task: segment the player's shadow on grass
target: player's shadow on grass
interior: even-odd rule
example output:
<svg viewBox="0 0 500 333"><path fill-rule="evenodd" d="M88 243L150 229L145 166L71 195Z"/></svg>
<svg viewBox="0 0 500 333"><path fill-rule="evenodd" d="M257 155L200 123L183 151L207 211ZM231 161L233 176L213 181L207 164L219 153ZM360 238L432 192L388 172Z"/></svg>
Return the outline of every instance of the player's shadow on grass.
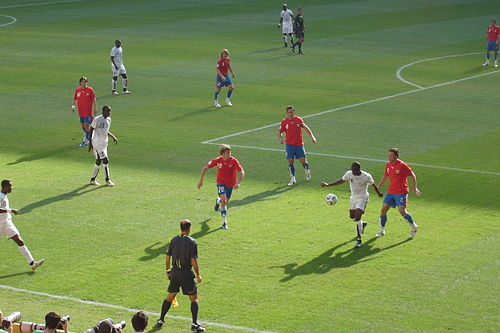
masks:
<svg viewBox="0 0 500 333"><path fill-rule="evenodd" d="M378 253L401 245L411 240L410 238L404 240L386 247L384 248L374 248L374 242L377 238L374 237L363 243L362 247L358 249L353 247L341 252L335 252L341 247L355 240L355 238L351 240L337 245L321 254L317 257L301 265L296 263L292 263L281 266L273 266L269 268L283 268L286 276L279 280L281 282L287 282L299 275L320 274L326 273L335 268L344 268L375 259L376 258L368 258L368 257Z"/></svg>
<svg viewBox="0 0 500 333"><path fill-rule="evenodd" d="M37 208L56 202L64 200L70 200L75 197L97 190L102 188L106 186L93 186L88 184L79 187L73 190L54 196L46 198L30 204L20 209L20 213L24 214L28 213Z"/></svg>
<svg viewBox="0 0 500 333"><path fill-rule="evenodd" d="M17 273L1 276L0 275L0 279L4 279L8 278L13 277L24 275L30 276L35 274L35 272L33 271L25 271L23 272Z"/></svg>
<svg viewBox="0 0 500 333"><path fill-rule="evenodd" d="M235 200L229 202L229 208L234 207L240 206L261 201L272 200L272 197L279 195L294 188L293 186L283 185L275 188L271 190L265 191L248 196L242 199Z"/></svg>
<svg viewBox="0 0 500 333"><path fill-rule="evenodd" d="M211 227L207 224L210 220L211 219L206 219L200 223L201 225L201 230L191 234L190 236L194 238L195 240L212 233L222 230L220 227L221 226L218 226L212 229L209 228Z"/></svg>
<svg viewBox="0 0 500 333"><path fill-rule="evenodd" d="M15 161L7 163L7 165L15 165L20 163L38 160L51 157L57 155L63 154L67 152L71 151L75 149L75 146L71 145L68 146L64 147L63 147L56 150L46 151L29 155L24 156L19 158Z"/></svg>
<svg viewBox="0 0 500 333"><path fill-rule="evenodd" d="M177 116L168 119L171 121L185 120L186 118L193 117L203 114L204 115L206 115L211 112L216 112L216 111L220 112L220 108L217 108L213 106L208 106L206 107L201 109L186 113L183 113Z"/></svg>
<svg viewBox="0 0 500 333"><path fill-rule="evenodd" d="M464 70L464 74L470 74L484 72L488 69L488 66L484 66L480 65L469 69L465 71Z"/></svg>
<svg viewBox="0 0 500 333"><path fill-rule="evenodd" d="M253 51L249 52L246 53L248 54L256 54L267 53L279 50L284 49L283 47L273 47L275 48L270 48L258 50Z"/></svg>

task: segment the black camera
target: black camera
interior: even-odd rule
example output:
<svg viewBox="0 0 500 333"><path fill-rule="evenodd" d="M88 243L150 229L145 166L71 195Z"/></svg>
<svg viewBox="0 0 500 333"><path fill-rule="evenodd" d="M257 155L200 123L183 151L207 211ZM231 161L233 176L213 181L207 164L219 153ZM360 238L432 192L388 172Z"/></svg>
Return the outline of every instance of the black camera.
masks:
<svg viewBox="0 0 500 333"><path fill-rule="evenodd" d="M107 321L111 322L112 326L111 332L114 333L115 333L117 329L122 329L126 327L126 322L127 321L123 320L115 324L111 318L107 318L100 321L93 327L85 331L85 333L100 333L99 330L99 328L102 322Z"/></svg>
<svg viewBox="0 0 500 333"><path fill-rule="evenodd" d="M18 321L21 319L21 312L14 312L9 315L10 316L4 317L4 318L1 324L1 325L3 329L7 329L10 327L11 323Z"/></svg>

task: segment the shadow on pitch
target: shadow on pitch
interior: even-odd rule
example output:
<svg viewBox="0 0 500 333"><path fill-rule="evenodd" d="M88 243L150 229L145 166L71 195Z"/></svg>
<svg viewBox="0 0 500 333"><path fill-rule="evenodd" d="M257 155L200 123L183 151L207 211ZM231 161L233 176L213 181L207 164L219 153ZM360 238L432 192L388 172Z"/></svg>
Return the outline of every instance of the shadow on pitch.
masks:
<svg viewBox="0 0 500 333"><path fill-rule="evenodd" d="M258 50L253 51L249 52L246 53L248 54L256 54L267 53L279 50L284 49L283 47L273 47L275 48L270 48Z"/></svg>
<svg viewBox="0 0 500 333"><path fill-rule="evenodd" d="M220 109L213 106L208 106L206 107L201 109L186 113L181 114L175 117L170 118L169 120L172 121L184 120L184 119L197 116L201 114L206 114L204 115L214 112L219 111ZM225 106L221 107L224 108L224 107Z"/></svg>
<svg viewBox="0 0 500 333"><path fill-rule="evenodd" d="M20 209L20 213L24 214L28 213L37 208L60 201L65 200L70 200L75 197L106 187L107 186L94 186L86 184L68 192L63 193L58 195L46 198L30 204Z"/></svg>
<svg viewBox="0 0 500 333"><path fill-rule="evenodd" d="M292 263L280 266L273 266L269 268L283 268L286 276L279 280L282 282L288 282L296 276L314 274L324 274L335 268L344 268L375 259L376 258L368 258L368 257L378 253L401 245L410 241L411 239L409 238L384 248L375 248L374 245L375 237L374 237L363 243L362 247L358 249L353 247L347 250L340 252L335 252L341 247L355 240L356 238L337 245L334 247L326 251L317 257L301 265L296 263Z"/></svg>
<svg viewBox="0 0 500 333"><path fill-rule="evenodd" d="M35 274L35 272L33 271L26 271L24 272L17 273L6 275L0 276L0 279L4 279L12 277L15 277L23 275L31 276Z"/></svg>
<svg viewBox="0 0 500 333"><path fill-rule="evenodd" d="M74 150L76 146L72 145L64 147L60 148L56 149L58 150L45 151L21 157L15 161L7 163L7 165L15 165L20 163L32 161L52 157L54 156L63 154L70 151Z"/></svg>
<svg viewBox="0 0 500 333"><path fill-rule="evenodd" d="M473 74L477 73L484 72L488 69L488 66L484 66L480 65L466 70L465 72L464 70L464 74Z"/></svg>
<svg viewBox="0 0 500 333"><path fill-rule="evenodd" d="M282 185L271 190L265 191L252 195L246 197L242 199L234 200L229 201L229 208L234 207L240 206L252 203L263 201L272 200L272 197L279 195L294 188L293 186Z"/></svg>

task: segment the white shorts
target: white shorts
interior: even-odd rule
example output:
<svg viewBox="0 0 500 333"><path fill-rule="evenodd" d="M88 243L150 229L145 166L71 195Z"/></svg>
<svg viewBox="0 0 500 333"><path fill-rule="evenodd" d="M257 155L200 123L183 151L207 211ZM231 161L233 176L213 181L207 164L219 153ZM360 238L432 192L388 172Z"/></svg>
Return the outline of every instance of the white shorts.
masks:
<svg viewBox="0 0 500 333"><path fill-rule="evenodd" d="M4 235L7 237L5 238L11 238L16 235L20 233L19 232L11 220L4 222L0 222L0 237Z"/></svg>
<svg viewBox="0 0 500 333"><path fill-rule="evenodd" d="M368 202L369 198L350 198L350 202L349 209L352 210L361 209L364 213Z"/></svg>
<svg viewBox="0 0 500 333"><path fill-rule="evenodd" d="M285 33L287 34L291 34L293 31L292 25L290 24L283 24L282 27L282 33L285 34Z"/></svg>
<svg viewBox="0 0 500 333"><path fill-rule="evenodd" d="M112 63L111 65L111 69L114 77L115 76L119 76L123 74L126 74L126 70L123 64L122 64L118 66L118 70L116 70L114 65Z"/></svg>
<svg viewBox="0 0 500 333"><path fill-rule="evenodd" d="M107 146L99 146L95 147L94 145L93 150L94 154L96 158L97 159L101 159L101 160L108 157L107 152Z"/></svg>

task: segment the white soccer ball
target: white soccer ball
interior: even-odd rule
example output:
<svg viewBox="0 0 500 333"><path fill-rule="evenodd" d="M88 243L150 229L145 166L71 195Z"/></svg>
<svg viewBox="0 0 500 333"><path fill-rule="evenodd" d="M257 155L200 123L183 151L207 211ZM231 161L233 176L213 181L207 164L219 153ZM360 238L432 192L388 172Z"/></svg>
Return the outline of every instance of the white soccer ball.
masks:
<svg viewBox="0 0 500 333"><path fill-rule="evenodd" d="M329 195L326 195L325 200L328 205L335 205L337 203L338 199L336 195L331 193L327 194Z"/></svg>

